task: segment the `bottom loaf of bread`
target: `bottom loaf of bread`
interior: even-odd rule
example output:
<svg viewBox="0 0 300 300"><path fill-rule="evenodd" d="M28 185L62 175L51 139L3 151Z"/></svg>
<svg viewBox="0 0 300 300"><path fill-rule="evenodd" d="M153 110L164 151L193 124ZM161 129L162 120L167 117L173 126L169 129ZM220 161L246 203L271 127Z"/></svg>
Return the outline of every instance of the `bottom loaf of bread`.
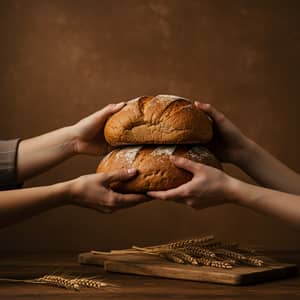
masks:
<svg viewBox="0 0 300 300"><path fill-rule="evenodd" d="M104 172L109 172L120 169L137 168L138 174L130 180L123 182L115 182L111 184L111 188L116 191L124 193L146 193L147 191L164 190L174 188L192 179L192 174L182 169L178 168L170 161L169 156L174 155L184 157L193 161L198 162L217 168L222 169L221 165L217 158L206 148L202 146L194 145L148 146L131 146L115 149L104 157L97 168L97 173Z"/></svg>

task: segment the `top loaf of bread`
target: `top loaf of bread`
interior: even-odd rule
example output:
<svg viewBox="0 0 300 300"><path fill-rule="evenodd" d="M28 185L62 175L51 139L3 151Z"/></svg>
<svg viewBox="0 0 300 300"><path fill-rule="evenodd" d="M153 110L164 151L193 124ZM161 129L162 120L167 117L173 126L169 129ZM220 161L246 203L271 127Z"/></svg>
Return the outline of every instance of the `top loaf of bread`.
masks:
<svg viewBox="0 0 300 300"><path fill-rule="evenodd" d="M206 144L211 140L213 133L212 126L212 122L204 112L195 108L192 101L178 96L170 95L158 95L156 96L141 96L131 100L119 111L111 116L106 123L104 130L105 139L110 145L115 146L143 144L190 144L197 143Z"/></svg>

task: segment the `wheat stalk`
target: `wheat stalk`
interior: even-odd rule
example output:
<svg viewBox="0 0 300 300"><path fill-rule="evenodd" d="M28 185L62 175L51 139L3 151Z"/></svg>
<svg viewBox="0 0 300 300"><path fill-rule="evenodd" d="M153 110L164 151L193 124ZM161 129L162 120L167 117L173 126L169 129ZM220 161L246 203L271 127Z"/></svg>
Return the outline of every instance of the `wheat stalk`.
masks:
<svg viewBox="0 0 300 300"><path fill-rule="evenodd" d="M250 248L246 247L242 247L238 246L237 249L238 251L250 254L255 254L257 253L255 249Z"/></svg>
<svg viewBox="0 0 300 300"><path fill-rule="evenodd" d="M245 257L243 254L230 250L226 249L222 249L223 248L219 249L216 249L215 252L217 255L220 254L225 257L233 259L240 261L242 261L246 259L246 255Z"/></svg>
<svg viewBox="0 0 300 300"><path fill-rule="evenodd" d="M203 245L208 242L214 239L214 236L212 235L208 235L206 236L205 236L197 238L182 240L172 242L166 245L169 248L175 249L178 248L183 248L189 246L199 245Z"/></svg>
<svg viewBox="0 0 300 300"><path fill-rule="evenodd" d="M246 256L246 258L242 261L247 263L248 263L248 264L260 267L264 265L266 263L263 260L253 256Z"/></svg>
<svg viewBox="0 0 300 300"><path fill-rule="evenodd" d="M217 260L222 261L226 263L227 263L232 266L236 266L238 264L236 260L229 258L222 258L216 257Z"/></svg>
<svg viewBox="0 0 300 300"><path fill-rule="evenodd" d="M197 259L187 253L183 251L177 250L177 249L169 252L173 255L176 256L182 260L186 263L194 265L198 265Z"/></svg>
<svg viewBox="0 0 300 300"><path fill-rule="evenodd" d="M218 268L231 269L232 267L232 265L225 261L221 261L214 259L210 258L200 257L201 258L197 258L197 262L200 264L207 266L215 267Z"/></svg>
<svg viewBox="0 0 300 300"><path fill-rule="evenodd" d="M131 249L117 250L113 250L109 252L92 251L93 254L133 254L142 253L159 256L173 262L183 264L183 263L195 265L199 264L209 266L228 269L239 264L246 264L260 267L264 265L266 260L259 256L255 255L255 250L245 247L240 247L237 242L230 242L216 241L213 235L207 235L199 237L175 241L169 243L146 247L138 247L133 245Z"/></svg>
<svg viewBox="0 0 300 300"><path fill-rule="evenodd" d="M123 249L119 250L112 250L108 252L104 251L101 251L91 250L90 253L96 255L108 255L125 254L136 254L137 252L136 250L132 249Z"/></svg>
<svg viewBox="0 0 300 300"><path fill-rule="evenodd" d="M39 278L33 279L16 279L2 278L1 277L0 282L17 283L21 283L40 284L49 285L58 287L62 288L71 289L78 291L80 286L76 283L72 282L72 280L60 276L50 275L46 275L44 276Z"/></svg>
<svg viewBox="0 0 300 300"><path fill-rule="evenodd" d="M87 278L78 278L71 280L76 284L77 284L81 287L98 288L100 288L108 286L108 284L104 282Z"/></svg>
<svg viewBox="0 0 300 300"><path fill-rule="evenodd" d="M62 288L76 290L74 291L79 291L81 286L82 287L95 288L100 288L110 285L101 281L95 280L94 280L87 278L66 278L61 276L53 275L46 275L44 276L39 278L31 279L16 279L4 278L0 278L0 282L14 283L18 283L39 284L48 285Z"/></svg>
<svg viewBox="0 0 300 300"><path fill-rule="evenodd" d="M179 263L187 263L196 265L198 261L199 263L216 267L229 268L240 263L256 266L262 266L265 262L260 258L253 255L254 251L255 250L243 247L240 248L238 242L227 242L215 241L213 235L208 235L197 238L181 240L172 242L165 244L148 247L142 247L144 248L133 246L131 250L132 251L141 251L146 254L157 255L166 258L171 261ZM123 253L136 253L129 250L123 250ZM203 258L202 263L196 258ZM173 252L169 251L173 249ZM205 260L206 257L209 260Z"/></svg>
<svg viewBox="0 0 300 300"><path fill-rule="evenodd" d="M153 246L147 247L148 249L167 248L175 249L176 248L182 248L189 245L203 245L214 239L214 236L212 235L207 235L203 236L189 239L180 240L164 244L157 245Z"/></svg>
<svg viewBox="0 0 300 300"><path fill-rule="evenodd" d="M232 258L229 258L221 254L218 254L215 259L217 259L217 260L226 262L233 266L238 264L237 260Z"/></svg>
<svg viewBox="0 0 300 300"><path fill-rule="evenodd" d="M187 246L183 248L180 248L185 252L193 256L200 257L204 256L205 257L216 257L216 254L212 251L208 249L201 247L191 246Z"/></svg>
<svg viewBox="0 0 300 300"><path fill-rule="evenodd" d="M165 252L165 253L170 252L170 249L164 248L155 247L157 248L152 247L154 248L132 246L132 249L136 250L136 251L145 253L147 254L158 255Z"/></svg>
<svg viewBox="0 0 300 300"><path fill-rule="evenodd" d="M165 258L170 261L181 264L185 264L184 260L183 260L177 256L169 252L164 252L166 253L162 253L161 252L160 257Z"/></svg>
<svg viewBox="0 0 300 300"><path fill-rule="evenodd" d="M181 263L186 263L196 265L198 264L196 259L194 257L183 251L178 249L154 248L152 249L139 247L133 246L133 249L135 249L148 254L153 255L157 255L162 257L171 258L169 259L173 261L177 259L174 259L174 257L180 258L178 260L178 262ZM179 261L183 261L181 262L179 262Z"/></svg>
<svg viewBox="0 0 300 300"><path fill-rule="evenodd" d="M242 247L236 242L220 242L220 248L232 250L234 250L238 252L241 252L250 254L254 254L257 252L253 249L248 247Z"/></svg>
<svg viewBox="0 0 300 300"><path fill-rule="evenodd" d="M79 290L79 285L71 279L65 278L61 276L51 275L46 275L42 277L35 280L36 282L47 283L47 284L55 286L64 288L69 289Z"/></svg>
<svg viewBox="0 0 300 300"><path fill-rule="evenodd" d="M208 242L203 244L203 247L211 249L211 250L221 248L226 249L230 249L235 248L239 245L235 242L226 242L211 240L213 241L208 241Z"/></svg>

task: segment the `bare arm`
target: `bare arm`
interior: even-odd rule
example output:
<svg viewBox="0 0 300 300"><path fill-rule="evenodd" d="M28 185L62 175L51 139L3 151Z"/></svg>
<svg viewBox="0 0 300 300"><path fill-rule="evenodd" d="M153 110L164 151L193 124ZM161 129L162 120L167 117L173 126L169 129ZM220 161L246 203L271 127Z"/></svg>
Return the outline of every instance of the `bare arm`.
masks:
<svg viewBox="0 0 300 300"><path fill-rule="evenodd" d="M234 178L219 170L202 164L196 163L181 157L171 157L172 162L178 167L186 170L190 172L194 175L192 180L174 189L166 191L148 192L148 196L164 200L171 200L185 204L194 208L199 209L226 203L232 203L253 209L258 212L277 217L300 229L300 196L277 191L245 183L239 180Z"/></svg>
<svg viewBox="0 0 300 300"><path fill-rule="evenodd" d="M118 209L132 206L147 200L148 198L143 195L131 194L125 195L113 192L110 188L110 183L114 181L128 180L138 172L134 169L122 170L109 173L86 175L70 181L43 187L29 188L20 190L0 191L0 227L9 225L47 210L56 207L69 204L73 204L98 210L102 212L110 213ZM17 161L17 173L19 181L24 180L44 171L71 156L77 154L84 154L99 155L104 153L108 150L108 146L103 136L103 127L106 120L111 114L119 110L125 104L123 103L108 105L103 109L83 119L74 125L57 130L34 138L22 141L19 146ZM16 155L10 155L7 160L11 165ZM12 153L16 153L15 149Z"/></svg>
<svg viewBox="0 0 300 300"><path fill-rule="evenodd" d="M116 193L109 188L110 183L114 181L120 181L129 179L137 173L135 169L124 170L107 173L103 173L83 176L73 180L48 186L23 189L19 190L4 191L0 193L0 228L20 221L50 209L61 206L72 204L94 209L106 213L110 213L119 209L133 206L148 200L144 195L130 194L122 194Z"/></svg>
<svg viewBox="0 0 300 300"><path fill-rule="evenodd" d="M36 137L21 141L18 148L17 169L18 180L23 181L51 168L66 159L74 155L74 138L72 134L72 127L65 127Z"/></svg>
<svg viewBox="0 0 300 300"><path fill-rule="evenodd" d="M62 184L57 184L49 186L30 188L19 190L4 191L0 192L0 228L6 226L10 225L39 213L47 210L53 208L63 205L67 200L67 196L66 185Z"/></svg>
<svg viewBox="0 0 300 300"><path fill-rule="evenodd" d="M257 186L246 183L233 178L231 178L231 182L229 186L231 199L235 204L249 208L256 211L264 214L273 216L282 220L292 225L296 228L300 229L300 196Z"/></svg>
<svg viewBox="0 0 300 300"><path fill-rule="evenodd" d="M257 182L265 187L300 195L300 175L289 168L261 147L247 137L223 114L210 105L198 102L195 102L195 106L205 111L214 121L216 131L215 136L211 144L212 150L225 162L233 163L242 169Z"/></svg>
<svg viewBox="0 0 300 300"><path fill-rule="evenodd" d="M265 187L293 194L300 195L300 175L293 170L288 167L264 149L255 143L251 141L243 159L241 159L239 163L239 167L240 167L260 184Z"/></svg>
<svg viewBox="0 0 300 300"><path fill-rule="evenodd" d="M103 127L106 120L109 116L123 107L124 103L117 104L112 104L107 106L101 110L83 119L74 125L56 130L37 137L21 141L18 148L17 171L19 181L23 181L40 173L58 164L64 160L76 154L85 154L98 155L103 154L107 151L108 147L103 136Z"/></svg>

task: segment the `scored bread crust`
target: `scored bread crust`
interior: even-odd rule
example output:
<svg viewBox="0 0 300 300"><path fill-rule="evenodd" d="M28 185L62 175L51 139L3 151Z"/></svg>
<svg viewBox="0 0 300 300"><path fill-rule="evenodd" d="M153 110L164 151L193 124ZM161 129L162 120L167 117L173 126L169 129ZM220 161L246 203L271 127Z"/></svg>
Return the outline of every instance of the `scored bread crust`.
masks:
<svg viewBox="0 0 300 300"><path fill-rule="evenodd" d="M128 101L125 107L111 116L106 123L104 130L104 135L106 140L110 145L115 146L141 144L178 144L199 143L203 144L207 143L211 140L213 133L212 126L212 122L204 112L195 108L190 100L178 96L168 95L158 95L156 96L142 96Z"/></svg>
<svg viewBox="0 0 300 300"><path fill-rule="evenodd" d="M97 173L105 172L109 172L122 169L136 168L139 172L134 178L125 182L117 182L112 184L111 187L114 191L125 193L146 193L147 191L164 190L176 187L189 181L192 177L191 173L182 169L178 168L170 161L169 156L174 155L179 156L217 168L222 169L221 165L217 158L205 147L197 145L190 145L146 146L132 146L121 148L117 148L104 157L97 169Z"/></svg>

